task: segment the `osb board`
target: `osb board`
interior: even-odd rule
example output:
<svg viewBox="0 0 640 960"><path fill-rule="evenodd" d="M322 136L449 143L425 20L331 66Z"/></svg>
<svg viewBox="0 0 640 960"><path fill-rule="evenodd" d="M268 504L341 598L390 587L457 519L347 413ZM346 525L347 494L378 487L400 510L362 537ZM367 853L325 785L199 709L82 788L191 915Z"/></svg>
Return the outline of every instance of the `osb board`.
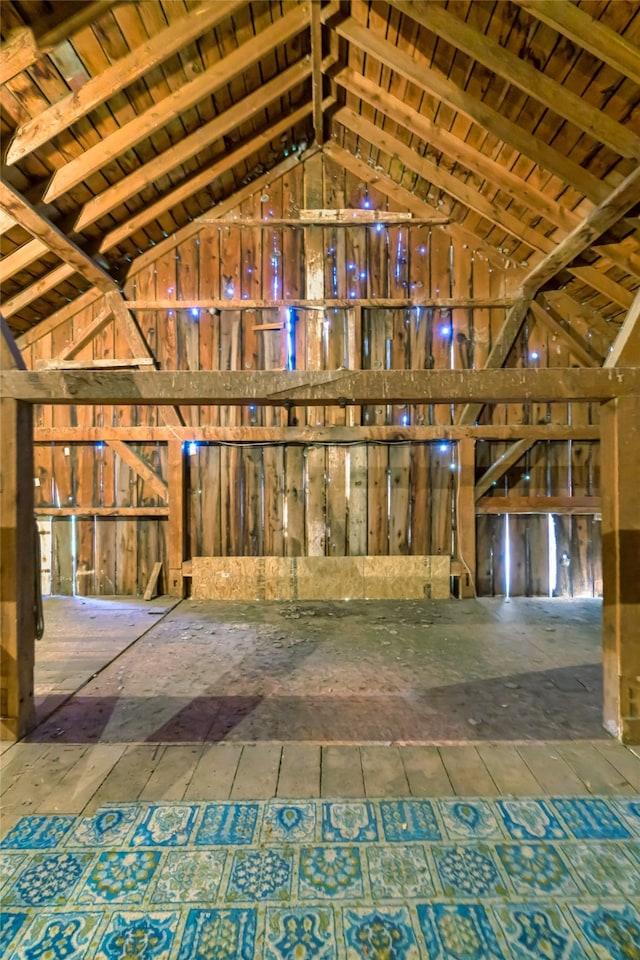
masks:
<svg viewBox="0 0 640 960"><path fill-rule="evenodd" d="M450 595L450 558L438 556L429 557L398 556L394 557L234 557L230 558L194 557L192 563L192 598L197 599L258 600L414 599L447 599Z"/></svg>

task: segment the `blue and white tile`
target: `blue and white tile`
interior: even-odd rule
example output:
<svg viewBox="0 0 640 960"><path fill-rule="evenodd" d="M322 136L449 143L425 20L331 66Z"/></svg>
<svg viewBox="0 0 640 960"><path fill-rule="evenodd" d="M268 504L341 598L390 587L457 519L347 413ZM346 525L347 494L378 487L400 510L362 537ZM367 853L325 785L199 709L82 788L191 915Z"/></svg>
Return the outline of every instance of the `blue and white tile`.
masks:
<svg viewBox="0 0 640 960"><path fill-rule="evenodd" d="M189 840L196 815L197 807L177 804L164 804L150 807L143 817L136 829L131 840L131 846L172 846L185 845Z"/></svg>
<svg viewBox="0 0 640 960"><path fill-rule="evenodd" d="M504 825L508 833L513 839L522 840L550 840L563 839L567 837L567 833L551 809L544 801L535 799L509 799L497 801L497 807L501 814Z"/></svg>
<svg viewBox="0 0 640 960"><path fill-rule="evenodd" d="M491 848L482 842L474 845L463 845L451 846L438 844L430 848L435 862L437 871L445 896L455 898L485 898L505 896L508 892L505 882L492 855Z"/></svg>
<svg viewBox="0 0 640 960"><path fill-rule="evenodd" d="M176 960L253 960L256 941L256 908L203 910L194 908L189 910Z"/></svg>
<svg viewBox="0 0 640 960"><path fill-rule="evenodd" d="M263 843L276 842L280 843L293 842L313 842L316 838L316 805L313 801L305 802L292 802L288 803L275 801L265 805L260 838Z"/></svg>
<svg viewBox="0 0 640 960"><path fill-rule="evenodd" d="M103 919L101 912L56 912L48 911L39 911L17 946L11 954L12 960L76 960L82 960L88 956L90 948Z"/></svg>
<svg viewBox="0 0 640 960"><path fill-rule="evenodd" d="M470 800L444 799L439 801L440 810L446 833L450 839L483 839L504 838L504 833L497 818L493 804L489 801L476 799Z"/></svg>
<svg viewBox="0 0 640 960"><path fill-rule="evenodd" d="M630 830L616 814L608 802L600 798L555 798L550 802L558 812L571 833L576 839L623 839L631 836Z"/></svg>
<svg viewBox="0 0 640 960"><path fill-rule="evenodd" d="M322 840L330 842L370 842L378 840L378 832L373 803L367 802L347 801L349 802L337 802L323 803L322 822Z"/></svg>
<svg viewBox="0 0 640 960"><path fill-rule="evenodd" d="M598 960L638 960L640 956L640 913L631 903L610 902L602 902L591 905L571 905L571 912L585 941L595 950Z"/></svg>
<svg viewBox="0 0 640 960"><path fill-rule="evenodd" d="M4 908L0 910L0 957L9 957L9 947L15 946L17 938L25 931L28 924L28 915L25 911L9 910Z"/></svg>
<svg viewBox="0 0 640 960"><path fill-rule="evenodd" d="M51 849L59 845L76 821L75 816L65 816L53 815L51 816L28 816L21 818L3 839L0 845L0 849L15 849L30 850Z"/></svg>
<svg viewBox="0 0 640 960"><path fill-rule="evenodd" d="M63 852L65 853L37 854L32 856L2 898L8 904L31 906L62 906L67 903L87 867L95 859L91 853Z"/></svg>
<svg viewBox="0 0 640 960"><path fill-rule="evenodd" d="M0 853L0 891L17 872L20 867L25 863L28 855L24 853Z"/></svg>
<svg viewBox="0 0 640 960"><path fill-rule="evenodd" d="M496 853L516 893L524 895L546 896L550 894L568 896L580 895L581 890L553 843L543 842L496 844Z"/></svg>
<svg viewBox="0 0 640 960"><path fill-rule="evenodd" d="M131 960L136 957L140 960L169 960L173 945L179 920L179 913L175 911L129 912L118 911L110 917L108 925L100 940L94 960Z"/></svg>
<svg viewBox="0 0 640 960"><path fill-rule="evenodd" d="M435 903L433 904L417 904L416 909L419 926L426 945L428 960L507 960L497 939L484 906L472 904L453 904Z"/></svg>
<svg viewBox="0 0 640 960"><path fill-rule="evenodd" d="M125 903L132 904L141 903L145 896L159 864L161 856L160 851L142 850L126 850L124 851L105 851L101 853L86 879L82 889L77 898L77 902L90 904L105 903Z"/></svg>
<svg viewBox="0 0 640 960"><path fill-rule="evenodd" d="M258 819L259 807L258 803L219 803L206 805L201 821L196 833L195 841L196 845L248 845L253 842Z"/></svg>
<svg viewBox="0 0 640 960"><path fill-rule="evenodd" d="M344 909L342 917L347 960L375 960L385 958L396 960L420 960L420 951L412 924L408 909L401 907L382 906L378 908Z"/></svg>
<svg viewBox="0 0 640 960"><path fill-rule="evenodd" d="M357 846L332 845L303 847L300 851L298 896L299 900L310 899L358 899L364 896L361 856Z"/></svg>
<svg viewBox="0 0 640 960"><path fill-rule="evenodd" d="M119 807L107 807L99 809L93 816L78 820L72 832L67 836L66 846L107 847L121 846L126 844L134 826L140 815L141 809L137 804Z"/></svg>
<svg viewBox="0 0 640 960"><path fill-rule="evenodd" d="M166 852L156 875L156 881L151 898L152 903L198 903L206 904L213 903L217 900L228 851L224 850L171 850Z"/></svg>
<svg viewBox="0 0 640 960"><path fill-rule="evenodd" d="M309 906L300 907L266 908L263 960L336 960L337 953L334 914L331 907Z"/></svg>
<svg viewBox="0 0 640 960"><path fill-rule="evenodd" d="M418 843L404 846L394 845L389 847L377 845L366 848L366 856L371 893L374 900L417 898L433 896L436 892L424 847Z"/></svg>
<svg viewBox="0 0 640 960"><path fill-rule="evenodd" d="M251 902L264 901L286 901L290 900L293 875L293 852L285 848L264 847L253 850L239 850L235 852L225 895L226 902L247 901Z"/></svg>
<svg viewBox="0 0 640 960"><path fill-rule="evenodd" d="M640 897L640 870L632 857L628 858L626 847L623 843L618 844L606 841L584 841L562 845L562 852L588 892L593 896L606 896L619 894L632 897Z"/></svg>
<svg viewBox="0 0 640 960"><path fill-rule="evenodd" d="M640 799L636 799L624 797L620 797L610 801L616 813L622 818L624 822L636 836L640 836Z"/></svg>
<svg viewBox="0 0 640 960"><path fill-rule="evenodd" d="M585 960L586 954L582 945L578 943L571 924L561 905L543 902L526 902L518 904L492 905L490 909L508 945L508 957L514 960Z"/></svg>
<svg viewBox="0 0 640 960"><path fill-rule="evenodd" d="M380 811L385 839L389 842L428 841L441 839L441 831L434 810L432 802L428 800L409 800L380 801Z"/></svg>

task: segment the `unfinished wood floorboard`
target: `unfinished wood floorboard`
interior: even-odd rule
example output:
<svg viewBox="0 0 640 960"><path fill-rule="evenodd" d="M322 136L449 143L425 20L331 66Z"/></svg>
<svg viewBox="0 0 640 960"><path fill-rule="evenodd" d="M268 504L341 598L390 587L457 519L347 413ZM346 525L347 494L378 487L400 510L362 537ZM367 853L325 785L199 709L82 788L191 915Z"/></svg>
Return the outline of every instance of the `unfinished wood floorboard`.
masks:
<svg viewBox="0 0 640 960"><path fill-rule="evenodd" d="M490 744L478 746L478 752L490 775L496 784L500 793L518 796L534 796L544 794L544 789L519 755L515 746L503 744Z"/></svg>
<svg viewBox="0 0 640 960"><path fill-rule="evenodd" d="M324 746L322 750L321 789L321 796L328 798L344 798L363 797L365 792L360 749L354 746Z"/></svg>
<svg viewBox="0 0 640 960"><path fill-rule="evenodd" d="M431 746L404 746L399 748L406 775L412 795L418 797L433 797L453 795L454 791L438 749Z"/></svg>
<svg viewBox="0 0 640 960"><path fill-rule="evenodd" d="M456 745L440 747L440 754L456 795L465 796L491 796L496 795L500 792L484 764L475 746L471 745Z"/></svg>
<svg viewBox="0 0 640 960"><path fill-rule="evenodd" d="M83 812L86 815L91 815L102 805L106 803L122 802L125 798L130 801L137 800L160 760L165 747L157 744L136 744L128 747L91 799Z"/></svg>
<svg viewBox="0 0 640 960"><path fill-rule="evenodd" d="M235 779L231 791L231 799L266 799L274 797L276 793L282 749L282 745L267 743L244 745L238 765Z"/></svg>
<svg viewBox="0 0 640 960"><path fill-rule="evenodd" d="M38 813L55 813L80 814L126 750L126 744L97 744L89 747L53 790L49 793L38 807Z"/></svg>
<svg viewBox="0 0 640 960"><path fill-rule="evenodd" d="M229 799L242 750L240 745L223 743L206 746L196 765L193 775L184 795L184 800L224 800Z"/></svg>
<svg viewBox="0 0 640 960"><path fill-rule="evenodd" d="M518 747L518 752L526 764L547 794L568 796L584 794L588 791L585 785L572 768L560 754L555 744L526 744Z"/></svg>
<svg viewBox="0 0 640 960"><path fill-rule="evenodd" d="M51 747L40 761L31 766L19 776L4 794L2 801L3 813L2 824L5 828L5 819L11 810L20 811L24 815L32 813L43 803L69 771L87 751L87 745L62 744Z"/></svg>
<svg viewBox="0 0 640 960"><path fill-rule="evenodd" d="M165 749L158 764L138 797L144 801L182 800L194 773L196 765L202 752L202 745L168 745Z"/></svg>
<svg viewBox="0 0 640 960"><path fill-rule="evenodd" d="M398 748L382 746L363 746L361 750L362 768L365 787L365 795L369 797L400 797L410 795L410 789L400 753Z"/></svg>
<svg viewBox="0 0 640 960"><path fill-rule="evenodd" d="M12 744L12 752L2 762L0 769L0 795L4 795L11 786L31 768L41 763L48 752L52 748L50 743L19 743Z"/></svg>
<svg viewBox="0 0 640 960"><path fill-rule="evenodd" d="M594 794L617 795L627 795L635 793L634 789L618 771L596 748L592 742L563 742L558 745L559 752L571 766L576 774L584 783L589 792Z"/></svg>
<svg viewBox="0 0 640 960"><path fill-rule="evenodd" d="M311 798L320 796L320 780L321 750L319 745L300 743L290 743L283 746L277 790L277 796L285 798Z"/></svg>
<svg viewBox="0 0 640 960"><path fill-rule="evenodd" d="M619 743L614 741L602 741L595 744L596 748L606 759L627 781L636 791L640 791L640 758L635 755L631 750Z"/></svg>

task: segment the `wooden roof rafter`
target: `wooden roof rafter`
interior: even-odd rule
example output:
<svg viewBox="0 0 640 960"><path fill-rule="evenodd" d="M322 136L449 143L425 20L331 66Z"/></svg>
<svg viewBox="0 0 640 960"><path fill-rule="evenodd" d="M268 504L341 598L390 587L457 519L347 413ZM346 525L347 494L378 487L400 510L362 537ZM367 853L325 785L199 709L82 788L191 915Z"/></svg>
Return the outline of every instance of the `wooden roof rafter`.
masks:
<svg viewBox="0 0 640 960"><path fill-rule="evenodd" d="M226 57L203 72L200 76L181 87L109 135L105 139L89 148L55 172L45 191L43 199L47 202L52 201L149 136L168 122L233 80L275 47L285 43L308 27L308 11L301 7L295 7L253 39L243 44Z"/></svg>
<svg viewBox="0 0 640 960"><path fill-rule="evenodd" d="M636 160L640 159L640 138L629 129L593 106L570 90L473 27L438 4L426 4L412 0L389 0L392 6L465 53L543 104L548 108L621 156Z"/></svg>
<svg viewBox="0 0 640 960"><path fill-rule="evenodd" d="M9 145L5 162L10 165L20 160L71 126L78 120L150 71L154 66L165 61L175 53L245 5L247 0L225 0L217 3L204 3L192 10L176 24L172 24L124 57L116 61L99 74L35 117L24 123L16 132Z"/></svg>

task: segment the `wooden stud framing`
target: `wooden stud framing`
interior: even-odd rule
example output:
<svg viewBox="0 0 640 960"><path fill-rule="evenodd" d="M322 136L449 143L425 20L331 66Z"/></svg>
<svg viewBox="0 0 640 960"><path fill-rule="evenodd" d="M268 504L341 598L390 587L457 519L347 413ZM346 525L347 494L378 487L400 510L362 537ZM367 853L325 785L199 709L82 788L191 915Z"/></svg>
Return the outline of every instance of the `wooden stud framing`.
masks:
<svg viewBox="0 0 640 960"><path fill-rule="evenodd" d="M604 706L604 723L609 732L627 743L640 743L640 579L638 575L638 557L640 553L640 512L638 508L638 492L640 488L640 445L637 438L640 425L640 391L636 396L618 397L603 405L601 410L602 426L602 539L604 594L603 622Z"/></svg>

